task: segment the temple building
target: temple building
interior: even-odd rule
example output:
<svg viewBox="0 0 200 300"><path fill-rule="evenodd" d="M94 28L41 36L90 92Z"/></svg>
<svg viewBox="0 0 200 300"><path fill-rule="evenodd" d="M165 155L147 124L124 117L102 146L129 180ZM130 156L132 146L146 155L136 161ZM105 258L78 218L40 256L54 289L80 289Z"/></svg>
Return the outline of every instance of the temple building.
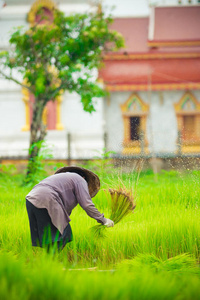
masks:
<svg viewBox="0 0 200 300"><path fill-rule="evenodd" d="M138 1L134 0L117 1L104 0L102 4L116 4L116 8L113 12L114 22L111 29L116 30L124 36L126 46L118 52L109 53L104 56L104 67L99 71L98 80L110 94L104 99L99 99L96 103L96 112L91 114L84 112L78 95L67 92L48 103L43 114L43 120L48 129L47 144L51 147L55 158L62 159L70 157L75 159L92 158L105 147L107 151L114 151L117 157L163 156L200 155L200 10L199 1L149 1L149 6L145 0ZM0 78L0 158L26 158L29 145L29 133L32 114L31 107L33 96L25 89L7 80ZM63 0L58 2L50 0L20 1L8 0L2 2L0 8L0 51L9 48L8 40L12 28L23 25L27 28L34 22L41 22L37 13L41 5L50 19L54 6L68 14L86 12L93 9L92 1L80 0L69 1Z"/></svg>
<svg viewBox="0 0 200 300"><path fill-rule="evenodd" d="M125 48L117 53L108 53L104 59L104 67L100 72L99 76L110 94L104 102L104 110L106 129L108 136L108 148L124 155L131 155L146 154L159 155L200 153L200 29L200 5L193 6L154 6L150 8L150 15L146 17L129 18L116 18L112 27L123 35L125 39Z"/></svg>

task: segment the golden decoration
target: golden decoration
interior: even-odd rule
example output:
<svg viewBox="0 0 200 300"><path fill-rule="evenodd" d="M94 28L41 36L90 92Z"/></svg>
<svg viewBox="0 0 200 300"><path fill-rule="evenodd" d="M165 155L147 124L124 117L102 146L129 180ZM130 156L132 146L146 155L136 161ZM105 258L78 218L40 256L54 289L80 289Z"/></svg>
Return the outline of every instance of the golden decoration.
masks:
<svg viewBox="0 0 200 300"><path fill-rule="evenodd" d="M30 129L30 119L29 102L29 90L27 88L23 87L22 88L22 93L23 97L22 99L25 104L25 124L22 128L22 131L29 131ZM24 84L26 84L26 81L24 81Z"/></svg>
<svg viewBox="0 0 200 300"><path fill-rule="evenodd" d="M147 43L148 47L176 47L189 46L187 47L192 46L200 46L200 41L198 40L195 40L191 41L170 41L156 42L152 42L150 41Z"/></svg>
<svg viewBox="0 0 200 300"><path fill-rule="evenodd" d="M63 130L64 128L64 127L61 121L61 104L63 100L63 97L60 95L56 97L57 104L56 107L56 130ZM61 94L63 92L62 90Z"/></svg>
<svg viewBox="0 0 200 300"><path fill-rule="evenodd" d="M174 104L175 110L177 114L191 114L191 112L195 114L198 113L200 113L200 103L198 101L191 92L187 91L181 98L178 103L176 103ZM182 108L183 104L188 97L194 104L195 108L193 111L184 111Z"/></svg>
<svg viewBox="0 0 200 300"><path fill-rule="evenodd" d="M52 11L57 8L56 4L53 1L49 0L36 0L33 4L28 14L28 21L32 27L35 23L35 20L38 10L42 8L46 8L50 10L51 11Z"/></svg>
<svg viewBox="0 0 200 300"><path fill-rule="evenodd" d="M134 93L125 101L126 102L120 105L120 106L123 113L129 113L131 114L131 116L137 115L140 114L140 115L148 112L149 110L149 105L143 102L141 98L135 93ZM135 111L133 110L130 112L128 106L132 99L134 101L138 103L141 107L140 111Z"/></svg>
<svg viewBox="0 0 200 300"><path fill-rule="evenodd" d="M195 83L191 82L187 82L189 83L176 83L164 84L166 83L156 84L152 83L150 87L151 87L151 91L155 91L174 90L187 90L192 89L196 90L200 89L200 82ZM113 91L148 91L149 89L149 85L147 84L129 84L131 85L123 84L112 85L110 84L106 84L106 90L110 92Z"/></svg>
<svg viewBox="0 0 200 300"><path fill-rule="evenodd" d="M152 59L156 59L156 58L160 59L164 59L185 58L198 58L200 57L200 53L198 52L193 52L191 53L153 53L135 54L112 54L107 54L103 57L104 61L124 60L130 60L145 59L147 60Z"/></svg>

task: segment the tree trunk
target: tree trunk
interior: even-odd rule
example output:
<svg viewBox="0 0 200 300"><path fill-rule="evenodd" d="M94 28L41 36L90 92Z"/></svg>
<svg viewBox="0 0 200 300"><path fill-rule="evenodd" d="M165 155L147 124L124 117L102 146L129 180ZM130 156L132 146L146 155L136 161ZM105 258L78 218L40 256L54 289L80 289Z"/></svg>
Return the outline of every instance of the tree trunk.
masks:
<svg viewBox="0 0 200 300"><path fill-rule="evenodd" d="M43 111L45 106L45 101L35 97L35 101L33 107L33 113L30 131L30 138L29 153L27 171L26 178L26 182L34 181L33 180L34 176L36 173L38 169L38 158L42 144L42 142L44 139L46 135L46 127L43 123L42 118Z"/></svg>

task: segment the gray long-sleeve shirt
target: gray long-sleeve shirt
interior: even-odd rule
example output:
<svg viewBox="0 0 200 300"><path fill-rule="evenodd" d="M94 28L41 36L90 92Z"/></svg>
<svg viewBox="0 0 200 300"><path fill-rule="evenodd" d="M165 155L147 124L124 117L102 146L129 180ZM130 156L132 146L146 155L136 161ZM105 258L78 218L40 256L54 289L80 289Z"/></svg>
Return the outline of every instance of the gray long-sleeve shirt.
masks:
<svg viewBox="0 0 200 300"><path fill-rule="evenodd" d="M84 209L89 216L97 220L97 222L104 224L106 220L105 221L104 215L99 212L92 201L88 189L88 185L85 179L78 175L77 173L61 173L50 176L43 180L32 189L26 197L27 200L32 203L35 207L42 208L46 208L54 225L60 232L62 235L65 228L71 220L70 219L70 215L73 209L78 203Z"/></svg>

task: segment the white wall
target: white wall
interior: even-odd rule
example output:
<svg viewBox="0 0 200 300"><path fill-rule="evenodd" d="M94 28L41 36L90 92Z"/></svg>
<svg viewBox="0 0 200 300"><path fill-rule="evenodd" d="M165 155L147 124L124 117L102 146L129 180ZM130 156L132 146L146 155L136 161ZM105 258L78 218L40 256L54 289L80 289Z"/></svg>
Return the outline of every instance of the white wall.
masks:
<svg viewBox="0 0 200 300"><path fill-rule="evenodd" d="M0 95L0 157L5 156L23 156L27 154L27 152L29 141L29 134L26 132L22 132L22 128L25 124L25 113L24 104L22 101L22 96L20 88L10 83L10 87L6 89L7 85L4 85L5 89L1 84Z"/></svg>
<svg viewBox="0 0 200 300"><path fill-rule="evenodd" d="M117 152L115 153L119 153L122 151L123 147L122 148L124 130L123 125L123 121L120 106L120 104L124 103L128 98L131 94L130 92L111 92L109 98L104 100L104 114L106 126L106 130L108 134L108 150L111 150Z"/></svg>
<svg viewBox="0 0 200 300"><path fill-rule="evenodd" d="M113 16L118 17L133 17L142 16L146 16L149 14L149 10L148 1L146 0L104 0L102 1L105 11L111 11Z"/></svg>
<svg viewBox="0 0 200 300"><path fill-rule="evenodd" d="M21 132L21 129L25 123L25 114L24 105L22 101L22 95L20 91L18 90L13 90L15 91L7 92L0 92L0 117L1 123L0 130L0 134L6 133L8 135L13 134L17 134Z"/></svg>
<svg viewBox="0 0 200 300"><path fill-rule="evenodd" d="M176 116L173 103L181 99L180 98L182 93L180 91L180 94L175 91L169 92L168 90L163 92L152 92L149 100L150 108L149 116L147 122L147 136L149 143L149 151L152 153L172 153L176 151L177 146L176 146L178 130Z"/></svg>
<svg viewBox="0 0 200 300"><path fill-rule="evenodd" d="M150 6L174 6L179 5L180 7L180 4L178 4L178 0L122 0L104 0L102 1L104 9L109 12L111 11L113 16L118 17L133 17L148 16L150 12L149 9ZM194 5L199 4L197 0L193 0L192 3L188 3L188 0L182 0L181 6L182 5Z"/></svg>
<svg viewBox="0 0 200 300"><path fill-rule="evenodd" d="M62 106L62 122L65 128L66 132L71 134L72 138L72 155L82 157L92 157L97 155L97 151L101 151L104 147L103 138L104 129L103 127L102 112L103 110L102 99L100 98L95 99L95 107L96 111L91 113L83 111L82 102L81 104L80 97L75 93L65 93L64 100Z"/></svg>

